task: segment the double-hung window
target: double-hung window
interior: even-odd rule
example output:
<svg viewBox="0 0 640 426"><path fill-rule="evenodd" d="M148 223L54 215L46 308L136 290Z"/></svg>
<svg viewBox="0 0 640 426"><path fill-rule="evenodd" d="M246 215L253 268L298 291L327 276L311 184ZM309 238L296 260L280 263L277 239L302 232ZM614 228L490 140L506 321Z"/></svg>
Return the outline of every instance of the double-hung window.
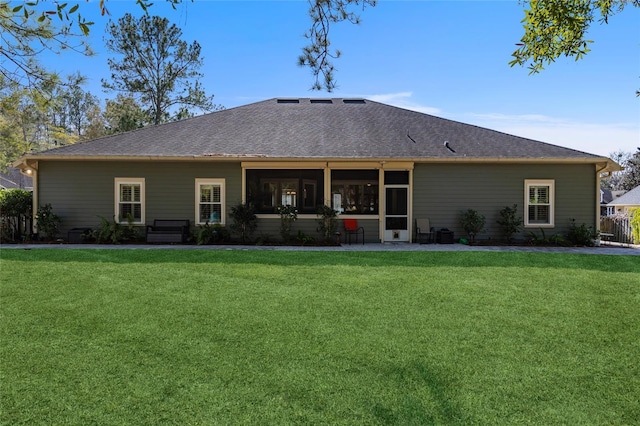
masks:
<svg viewBox="0 0 640 426"><path fill-rule="evenodd" d="M114 196L115 202L115 218L118 223L125 223L130 222L136 224L144 224L145 218L145 178L115 178L115 192Z"/></svg>
<svg viewBox="0 0 640 426"><path fill-rule="evenodd" d="M225 204L224 200L225 186L225 179L196 179L195 191L196 207L195 205L196 215L196 224L203 224L208 223L213 224L218 223L224 226L225 220Z"/></svg>
<svg viewBox="0 0 640 426"><path fill-rule="evenodd" d="M530 227L554 227L554 180L525 180L525 204L526 208L525 219L525 226Z"/></svg>

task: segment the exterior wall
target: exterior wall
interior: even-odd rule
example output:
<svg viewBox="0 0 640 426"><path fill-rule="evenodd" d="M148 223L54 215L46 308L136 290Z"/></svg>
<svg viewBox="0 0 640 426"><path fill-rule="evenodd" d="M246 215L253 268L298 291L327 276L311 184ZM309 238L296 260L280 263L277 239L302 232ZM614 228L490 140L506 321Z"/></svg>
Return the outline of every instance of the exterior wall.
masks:
<svg viewBox="0 0 640 426"><path fill-rule="evenodd" d="M40 161L38 174L39 188L39 206L50 202L55 213L62 218L60 235L65 236L69 228L84 227L96 228L100 223L100 216L113 221L114 211L114 178L119 177L145 178L145 224L152 224L154 219L189 219L193 225L195 218L195 178L224 178L227 223L230 207L241 202L241 163L171 162L153 161L141 162L89 161Z"/></svg>
<svg viewBox="0 0 640 426"><path fill-rule="evenodd" d="M499 212L503 207L517 204L519 216L524 217L524 179L555 179L555 227L543 229L547 237L556 234L567 235L570 219L575 219L578 226L584 223L597 229L598 225L596 222L597 192L594 166L586 164L570 165L483 164L416 164L414 169L413 202L413 218L427 217L435 229L447 228L454 231L456 239L466 236L459 223L461 212L471 208L484 215L486 219L485 230L477 239L504 239L496 222L499 218ZM522 239L529 231L541 235L540 228L532 227L524 230L513 238Z"/></svg>
<svg viewBox="0 0 640 426"><path fill-rule="evenodd" d="M428 217L436 229L447 228L454 231L456 239L464 235L459 223L459 213L469 208L477 210L486 217L486 230L478 239L503 239L497 221L502 207L518 204L518 215L524 216L524 179L555 179L555 228L544 229L547 236L567 233L570 219L596 227L597 192L594 166L586 164L566 165L468 164L416 164L413 173L413 205L412 218ZM242 201L242 169L239 162L228 162L98 161L52 161L40 160L38 175L38 204L51 203L55 213L63 219L60 235L65 236L69 229L77 227L98 227L101 216L112 221L114 213L114 178L119 177L145 178L145 223L150 224L156 219L189 219L193 225L195 217L195 178L225 178L226 221L228 225L230 208ZM259 219L254 239L268 235L272 241L280 241L280 221L278 215L270 215ZM299 230L318 239L316 216L302 214L291 230L294 237ZM358 219L359 226L364 226L366 242L380 242L379 218ZM526 228L515 238L522 238L530 231L540 234L539 228ZM343 234L342 241L346 241L341 219L337 230Z"/></svg>

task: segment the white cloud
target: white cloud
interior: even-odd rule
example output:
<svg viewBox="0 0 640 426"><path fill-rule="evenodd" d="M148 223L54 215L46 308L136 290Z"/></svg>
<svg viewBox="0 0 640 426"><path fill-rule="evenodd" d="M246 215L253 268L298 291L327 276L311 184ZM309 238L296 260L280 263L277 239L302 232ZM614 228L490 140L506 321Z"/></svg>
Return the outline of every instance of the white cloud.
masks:
<svg viewBox="0 0 640 426"><path fill-rule="evenodd" d="M566 147L589 153L606 156L615 151L634 152L640 145L640 125L636 123L591 123L575 121L536 114L516 115L510 115L497 113L489 114L467 114L458 119L465 122L515 135Z"/></svg>
<svg viewBox="0 0 640 426"><path fill-rule="evenodd" d="M361 97L374 101L414 111L432 115L439 115L443 113L439 108L423 105L413 102L409 99L413 96L413 92L397 92L399 93L379 94L360 96Z"/></svg>

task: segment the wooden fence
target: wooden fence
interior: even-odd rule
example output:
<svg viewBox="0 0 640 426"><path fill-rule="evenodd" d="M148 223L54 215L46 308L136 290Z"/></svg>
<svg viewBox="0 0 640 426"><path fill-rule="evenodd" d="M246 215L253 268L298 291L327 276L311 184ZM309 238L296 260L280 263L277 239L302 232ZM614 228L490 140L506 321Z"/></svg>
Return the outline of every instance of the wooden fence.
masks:
<svg viewBox="0 0 640 426"><path fill-rule="evenodd" d="M623 216L608 216L606 217L601 217L600 224L601 241L607 241L607 240L624 244L634 244L632 230L629 217Z"/></svg>

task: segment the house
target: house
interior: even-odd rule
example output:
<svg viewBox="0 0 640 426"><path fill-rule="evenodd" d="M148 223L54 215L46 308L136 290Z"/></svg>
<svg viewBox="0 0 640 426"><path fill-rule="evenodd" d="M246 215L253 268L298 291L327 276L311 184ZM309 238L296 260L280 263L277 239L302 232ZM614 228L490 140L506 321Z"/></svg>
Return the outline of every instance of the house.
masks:
<svg viewBox="0 0 640 426"><path fill-rule="evenodd" d="M627 192L623 190L611 190L600 188L600 214L602 217L606 216L610 216L615 214L615 206L608 206L609 203L618 198Z"/></svg>
<svg viewBox="0 0 640 426"><path fill-rule="evenodd" d="M638 186L633 189L625 193L619 197L607 204L607 207L613 209L617 213L627 214L630 210L636 208L640 208L640 186Z"/></svg>
<svg viewBox="0 0 640 426"><path fill-rule="evenodd" d="M189 219L195 227L213 219L227 226L231 207L242 202L252 202L258 210L258 235L278 236L280 223L276 210L279 205L296 205L299 215L294 229L316 236L316 209L321 204L331 205L344 218L355 218L364 229L367 242L412 242L415 218L428 218L435 229L447 228L458 237L463 234L459 224L461 211L474 208L486 217L486 229L477 239L502 238L497 223L499 209L517 204L526 232L544 228L548 234L566 233L571 219L598 228L600 205L599 182L601 174L621 169L611 159L363 99L308 99L287 98L269 100L28 155L15 162L15 166L34 176L34 204L51 203L56 214L62 218L62 231L76 227L96 227L100 216L121 221L130 213L137 225L151 224L154 219Z"/></svg>
<svg viewBox="0 0 640 426"><path fill-rule="evenodd" d="M26 174L22 174L19 169L13 168L8 168L6 172L0 172L0 190L7 189L24 189L30 191L32 190L32 178Z"/></svg>

